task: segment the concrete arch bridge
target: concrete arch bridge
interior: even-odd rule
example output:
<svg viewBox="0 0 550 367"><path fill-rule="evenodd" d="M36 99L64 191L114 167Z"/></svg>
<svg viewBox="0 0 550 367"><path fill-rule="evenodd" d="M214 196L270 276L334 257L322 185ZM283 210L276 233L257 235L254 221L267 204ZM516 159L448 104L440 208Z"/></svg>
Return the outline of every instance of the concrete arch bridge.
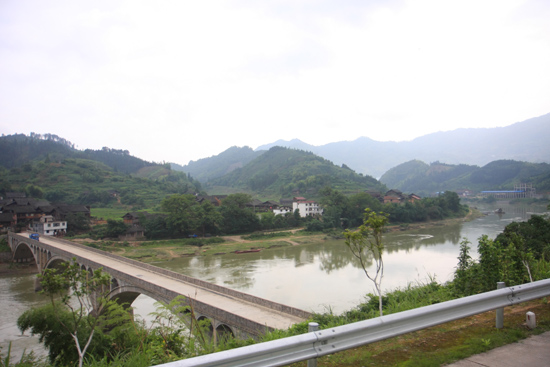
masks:
<svg viewBox="0 0 550 367"><path fill-rule="evenodd" d="M308 312L190 277L148 264L143 263L62 239L45 236L41 236L39 241L29 238L28 234L17 234L9 232L8 241L11 248L14 262L35 263L40 272L44 269L54 267L61 262L68 261L75 258L77 263L84 269L91 271L101 268L112 277L109 296L121 303L131 304L141 293L159 301L168 303L178 296L184 296L189 304L193 307L194 315L198 320L210 319L214 341L219 333L230 333L239 338L253 337L263 334L268 330L285 329L296 323L304 321L312 315Z"/></svg>

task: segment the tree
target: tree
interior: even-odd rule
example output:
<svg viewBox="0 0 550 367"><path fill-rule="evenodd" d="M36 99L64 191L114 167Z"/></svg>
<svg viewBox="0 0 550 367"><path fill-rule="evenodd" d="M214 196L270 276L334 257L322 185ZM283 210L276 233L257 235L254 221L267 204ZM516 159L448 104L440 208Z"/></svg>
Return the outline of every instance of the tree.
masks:
<svg viewBox="0 0 550 367"><path fill-rule="evenodd" d="M379 308L380 316L383 316L383 305L381 287L384 267L382 254L384 249L384 245L382 238L385 227L388 223L388 215L382 212L377 213L367 208L365 211L363 223L356 231L345 230L344 234L345 238L345 243L353 254L359 261L366 275L374 284L379 300ZM375 264L375 271L371 274L367 269L367 257L373 257Z"/></svg>
<svg viewBox="0 0 550 367"><path fill-rule="evenodd" d="M206 201L201 204L200 205L198 213L198 224L202 232L203 237L208 233L216 233L220 230L218 228L221 223L223 219L221 215L216 209L213 204L208 201Z"/></svg>
<svg viewBox="0 0 550 367"><path fill-rule="evenodd" d="M117 238L117 237L125 234L128 228L126 224L122 221L120 220L108 219L107 222L107 227L105 232L105 236L111 238Z"/></svg>
<svg viewBox="0 0 550 367"><path fill-rule="evenodd" d="M327 186L321 190L322 199L320 199L320 203L323 208L323 221L326 223L327 227L342 228L342 218L349 218L348 207L349 209L349 198L338 191Z"/></svg>
<svg viewBox="0 0 550 367"><path fill-rule="evenodd" d="M195 232L199 228L200 210L200 205L197 201L195 196L190 194L180 194L178 195L173 195L164 199L161 204L162 209L168 213L168 216L166 220L167 225L173 232L177 232L181 235Z"/></svg>
<svg viewBox="0 0 550 367"><path fill-rule="evenodd" d="M83 365L84 357L91 344L97 329L113 328L113 324L104 322L115 313L122 318L118 320L121 324L127 321L132 316L113 301L108 301L106 296L109 290L110 276L99 268L92 273L80 268L73 258L72 262L63 263L60 269L46 269L39 277L43 288L42 292L50 298L50 305L41 309L32 309L26 312L19 318L17 324L22 333L30 328L33 334L40 334L40 340L45 341L50 350L50 362L65 365L74 363L74 354L73 349L69 348L71 338L76 348L79 367Z"/></svg>
<svg viewBox="0 0 550 367"><path fill-rule="evenodd" d="M81 213L69 213L66 217L67 225L67 229L72 233L80 233L89 231L91 227L90 224L90 219Z"/></svg>
<svg viewBox="0 0 550 367"><path fill-rule="evenodd" d="M260 221L258 217L251 208L246 207L252 200L251 195L240 193L228 195L223 201L220 210L223 220L223 231L229 234L251 232L260 229Z"/></svg>

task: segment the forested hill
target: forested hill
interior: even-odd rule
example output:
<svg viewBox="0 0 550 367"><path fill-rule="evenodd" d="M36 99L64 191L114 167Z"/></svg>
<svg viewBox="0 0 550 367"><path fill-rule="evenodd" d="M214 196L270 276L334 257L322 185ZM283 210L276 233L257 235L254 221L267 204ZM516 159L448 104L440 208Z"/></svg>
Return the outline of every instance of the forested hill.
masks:
<svg viewBox="0 0 550 367"><path fill-rule="evenodd" d="M544 163L530 163L511 160L497 160L481 167L472 165L454 165L437 162L427 164L418 160L412 160L392 168L381 177L380 181L390 187L406 192L412 192L424 196L437 192L449 190L453 191L466 189L474 191L495 190L512 190L515 184L523 183L532 184L538 192L550 191L550 164Z"/></svg>
<svg viewBox="0 0 550 367"><path fill-rule="evenodd" d="M251 161L265 152L266 151L255 151L249 147L238 147L234 146L215 156L207 158L200 159L196 161L190 161L186 167L171 163L172 170L183 171L188 173L194 178L202 182L207 182L215 178L225 175L238 168L242 168Z"/></svg>
<svg viewBox="0 0 550 367"><path fill-rule="evenodd" d="M0 166L0 196L4 196L8 192L24 192L28 197L42 198L54 203L76 204L89 205L93 207L130 206L135 209L155 207L167 196L174 194L192 194L200 192L200 185L181 172L175 172L164 166L152 166L144 168L139 172L140 176L136 175L130 175L117 172L100 162L86 159L67 158L57 162L45 160L28 162L19 167L7 169Z"/></svg>
<svg viewBox="0 0 550 367"><path fill-rule="evenodd" d="M168 195L188 193L193 194L201 191L200 184L181 172L174 172L168 166L147 162L132 156L128 152L105 148L99 151L88 150L82 151L75 149L73 144L55 135L47 134L42 136L34 134L32 136L16 135L0 137L0 196L4 196L7 192L25 192L28 197L43 198L55 203L80 204L101 207L116 205L129 205L136 209L143 207L151 207L157 204Z"/></svg>
<svg viewBox="0 0 550 367"><path fill-rule="evenodd" d="M130 155L127 150L118 150L105 147L101 150L92 150L88 149L83 151L74 148L74 144L56 135L50 134L43 134L43 135L31 133L31 135L27 136L23 134L10 135L0 137L0 166L7 168L12 168L19 167L27 163L48 160L52 162L59 162L66 158L81 159L87 159L100 162L117 171L128 174L133 173L137 173L140 169L150 166L159 166L159 164L148 162Z"/></svg>
<svg viewBox="0 0 550 367"><path fill-rule="evenodd" d="M323 187L329 186L343 193L353 193L368 190L383 191L387 189L371 176L364 176L355 172L344 165L340 167L335 165L331 162L310 152L279 147L274 147L241 168L236 169L230 173L219 178L211 180L205 187L206 191L213 193L221 192L228 189L239 190L256 193L260 197L278 198L283 197L290 197L297 192L309 198L316 198Z"/></svg>

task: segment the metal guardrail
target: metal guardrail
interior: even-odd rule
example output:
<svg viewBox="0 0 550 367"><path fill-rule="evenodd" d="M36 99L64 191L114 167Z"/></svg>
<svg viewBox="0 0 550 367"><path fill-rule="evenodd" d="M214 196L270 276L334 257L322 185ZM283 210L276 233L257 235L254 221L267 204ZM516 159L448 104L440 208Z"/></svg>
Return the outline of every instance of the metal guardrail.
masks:
<svg viewBox="0 0 550 367"><path fill-rule="evenodd" d="M281 366L338 352L441 324L499 308L516 304L550 295L550 279L535 282L501 289L415 309L341 326L277 340L164 364L157 366L168 367L181 367L202 366L206 367L253 366Z"/></svg>

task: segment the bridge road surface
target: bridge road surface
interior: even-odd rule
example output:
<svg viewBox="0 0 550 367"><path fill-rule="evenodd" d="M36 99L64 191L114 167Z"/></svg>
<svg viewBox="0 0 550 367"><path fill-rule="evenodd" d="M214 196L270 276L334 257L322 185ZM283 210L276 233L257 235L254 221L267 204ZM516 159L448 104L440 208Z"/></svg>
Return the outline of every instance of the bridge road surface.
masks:
<svg viewBox="0 0 550 367"><path fill-rule="evenodd" d="M123 262L116 259L61 242L56 241L55 238L47 236L41 236L39 241L81 257L94 261L98 263L129 275L149 282L160 287L173 291L186 297L198 300L244 318L275 329L287 329L292 325L304 321L301 317L286 314L255 304L226 295L219 294L210 290L150 271L144 268ZM28 237L28 233L22 233L21 235Z"/></svg>

